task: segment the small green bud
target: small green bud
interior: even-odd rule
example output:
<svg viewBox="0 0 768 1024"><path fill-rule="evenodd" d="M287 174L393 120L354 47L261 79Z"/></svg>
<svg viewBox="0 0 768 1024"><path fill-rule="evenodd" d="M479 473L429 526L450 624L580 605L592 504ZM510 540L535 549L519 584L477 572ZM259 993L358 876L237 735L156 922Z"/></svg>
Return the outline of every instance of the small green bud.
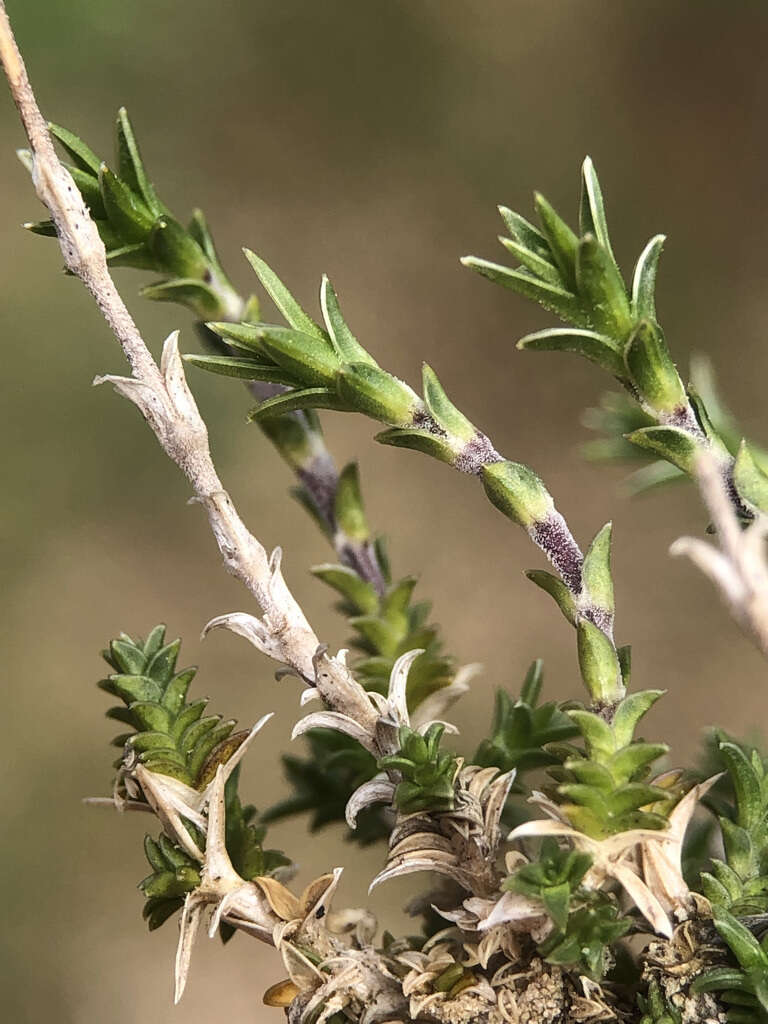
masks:
<svg viewBox="0 0 768 1024"><path fill-rule="evenodd" d="M554 509L554 502L539 477L525 465L507 461L503 461L483 466L481 473L483 484L490 501L506 516L525 529L529 529L537 523L543 522Z"/></svg>
<svg viewBox="0 0 768 1024"><path fill-rule="evenodd" d="M608 703L618 700L624 695L624 690L617 655L612 643L603 631L587 620L582 619L577 626L579 664L583 680L590 693L595 700Z"/></svg>
<svg viewBox="0 0 768 1024"><path fill-rule="evenodd" d="M359 482L358 468L356 463L351 463L344 467L339 477L334 504L334 514L339 527L344 534L352 540L362 542L370 539L370 530L364 512Z"/></svg>

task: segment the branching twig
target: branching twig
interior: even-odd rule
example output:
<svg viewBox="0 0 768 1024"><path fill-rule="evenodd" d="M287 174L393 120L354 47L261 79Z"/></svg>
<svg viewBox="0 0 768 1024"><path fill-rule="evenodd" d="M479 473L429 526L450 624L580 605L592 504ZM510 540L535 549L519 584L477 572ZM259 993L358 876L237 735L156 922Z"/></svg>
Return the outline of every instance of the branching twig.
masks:
<svg viewBox="0 0 768 1024"><path fill-rule="evenodd" d="M322 653L317 662L318 640L282 577L279 548L269 557L261 543L246 529L216 472L209 451L207 429L185 380L175 333L166 340L160 366L155 362L117 290L107 268L104 245L75 184L56 155L48 128L39 108L9 22L4 2L0 0L0 57L32 151L34 184L39 198L47 206L57 230L65 264L88 288L121 346L133 372L130 377L105 377L119 392L133 401L139 408L165 451L187 477L199 502L204 506L227 569L243 582L257 600L263 612L262 620L251 620L249 637L262 652L293 667L304 680L314 682L327 705L354 718L369 732L373 730L376 714L363 689L352 679L343 663Z"/></svg>

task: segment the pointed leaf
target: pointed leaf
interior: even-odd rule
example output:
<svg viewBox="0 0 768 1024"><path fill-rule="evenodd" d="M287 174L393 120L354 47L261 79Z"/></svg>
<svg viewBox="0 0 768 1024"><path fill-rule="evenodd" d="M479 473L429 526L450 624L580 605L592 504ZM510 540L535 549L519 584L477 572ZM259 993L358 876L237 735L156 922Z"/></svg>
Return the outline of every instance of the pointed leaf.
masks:
<svg viewBox="0 0 768 1024"><path fill-rule="evenodd" d="M552 265L551 258L544 258L536 252L529 249L514 240L499 236L499 241L520 263L537 277L546 282L559 287L562 286L562 277L560 271Z"/></svg>
<svg viewBox="0 0 768 1024"><path fill-rule="evenodd" d="M554 267L554 259L549 244L543 234L529 222L519 214L503 206L499 206L498 210L510 234L524 247L548 262Z"/></svg>
<svg viewBox="0 0 768 1024"><path fill-rule="evenodd" d="M686 406L686 394L675 365L671 358L661 329L649 320L642 320L634 329L625 348L624 357L628 372L641 398L654 410L669 413Z"/></svg>
<svg viewBox="0 0 768 1024"><path fill-rule="evenodd" d="M392 428L376 434L375 440L382 444L415 450L452 465L455 463L456 453L449 443L443 438L423 430L413 429Z"/></svg>
<svg viewBox="0 0 768 1024"><path fill-rule="evenodd" d="M98 176L101 165L101 161L85 143L77 136L66 128L49 122L48 127L50 132L63 147L79 168L94 175Z"/></svg>
<svg viewBox="0 0 768 1024"><path fill-rule="evenodd" d="M582 189L580 211L580 235L593 234L601 245L609 254L613 258L605 214L603 197L598 178L591 158L587 156L584 161L582 168Z"/></svg>
<svg viewBox="0 0 768 1024"><path fill-rule="evenodd" d="M576 260L576 273L578 292L582 299L588 306L588 325L606 333L615 339L622 340L628 335L632 327L632 319L625 285L609 252L601 246L594 235L587 235L579 243Z"/></svg>
<svg viewBox="0 0 768 1024"><path fill-rule="evenodd" d="M425 363L423 367L423 383L424 399L430 413L436 422L452 437L456 437L466 442L473 440L477 435L478 431L447 397L436 375L429 365Z"/></svg>
<svg viewBox="0 0 768 1024"><path fill-rule="evenodd" d="M562 320L584 327L589 326L576 297L573 293L562 288L544 282L523 271L517 271L496 263L475 257L463 257L461 263L465 266L472 269L493 282L511 289L524 296L537 302L544 308L558 315Z"/></svg>
<svg viewBox="0 0 768 1024"><path fill-rule="evenodd" d="M244 253L259 279L277 307L291 327L305 334L327 340L327 335L304 311L283 283L266 263L252 251L245 249Z"/></svg>
<svg viewBox="0 0 768 1024"><path fill-rule="evenodd" d="M340 309L336 293L327 276L323 275L321 287L321 305L327 329L340 361L345 362L364 362L376 366L376 362L360 344L350 330L343 318Z"/></svg>
<svg viewBox="0 0 768 1024"><path fill-rule="evenodd" d="M543 570L529 570L524 573L528 579L551 596L555 601L565 617L572 625L576 624L578 612L573 594L563 582L552 574Z"/></svg>
<svg viewBox="0 0 768 1024"><path fill-rule="evenodd" d="M122 107L118 112L116 127L118 164L119 173L122 180L135 192L141 195L148 207L156 218L166 211L158 200L154 189L147 177L140 153L126 109Z"/></svg>
<svg viewBox="0 0 768 1024"><path fill-rule="evenodd" d="M621 748L632 742L637 724L658 699L667 692L663 690L645 690L630 695L624 698L616 709L613 719L613 728L617 746Z"/></svg>
<svg viewBox="0 0 768 1024"><path fill-rule="evenodd" d="M184 361L198 368L220 375L241 379L267 381L290 386L295 384L295 378L286 370L271 363L265 364L253 359L246 357L211 355L183 354Z"/></svg>
<svg viewBox="0 0 768 1024"><path fill-rule="evenodd" d="M639 429L625 435L626 439L632 443L662 456L685 473L692 475L695 468L695 462L699 449L699 445L691 435L676 427L662 426L654 426Z"/></svg>
<svg viewBox="0 0 768 1024"><path fill-rule="evenodd" d="M266 400L251 410L248 415L248 420L252 422L267 418L281 415L301 409L330 409L340 411L351 411L350 405L342 400L336 393L326 388L306 388L288 392Z"/></svg>
<svg viewBox="0 0 768 1024"><path fill-rule="evenodd" d="M608 523L596 535L585 556L583 565L582 574L583 585L593 603L600 609L612 616L614 612L614 599L613 584L610 566L612 524Z"/></svg>
<svg viewBox="0 0 768 1024"><path fill-rule="evenodd" d="M408 385L376 366L365 363L348 363L343 365L337 381L337 386L339 394L349 407L391 426L411 427L415 415L423 407L419 398Z"/></svg>
<svg viewBox="0 0 768 1024"><path fill-rule="evenodd" d="M534 205L542 224L543 232L546 237L554 259L561 273L566 288L573 291L576 281L575 265L578 242L577 236L543 196L539 193L534 194Z"/></svg>
<svg viewBox="0 0 768 1024"><path fill-rule="evenodd" d="M658 265L663 246L666 240L666 236L660 234L653 237L648 243L641 254L635 268L632 287L632 309L634 316L638 319L656 320L655 289Z"/></svg>
<svg viewBox="0 0 768 1024"><path fill-rule="evenodd" d="M610 337L588 330L555 328L543 330L526 335L517 342L517 348L522 350L545 351L559 351L570 352L581 355L602 368L620 380L625 380L627 375L622 355L616 343Z"/></svg>
<svg viewBox="0 0 768 1024"><path fill-rule="evenodd" d="M155 218L141 198L133 192L109 170L105 163L99 168L99 181L104 205L110 223L126 242L143 242L153 225Z"/></svg>

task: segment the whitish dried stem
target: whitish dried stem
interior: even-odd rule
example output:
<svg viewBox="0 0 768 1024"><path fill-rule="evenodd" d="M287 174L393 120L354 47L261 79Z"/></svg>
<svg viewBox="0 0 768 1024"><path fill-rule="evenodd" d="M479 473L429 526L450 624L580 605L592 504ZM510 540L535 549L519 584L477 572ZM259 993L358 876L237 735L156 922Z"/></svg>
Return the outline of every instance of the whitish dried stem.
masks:
<svg viewBox="0 0 768 1024"><path fill-rule="evenodd" d="M719 589L734 618L755 640L763 654L768 658L768 566L765 555L765 541L768 534L768 518L759 514L748 527L742 529L720 469L712 456L702 455L699 461L696 474L704 501L710 514L718 537L719 547L695 538L683 537L675 542L669 551L675 556L687 556Z"/></svg>
<svg viewBox="0 0 768 1024"><path fill-rule="evenodd" d="M260 542L246 529L216 472L209 451L207 429L186 383L174 334L166 341L160 366L155 362L117 290L108 270L104 245L75 184L56 155L46 122L40 112L8 19L4 1L0 0L0 57L31 148L33 160L33 182L39 198L46 205L55 224L66 266L88 288L121 346L133 372L130 377L105 377L119 392L133 401L139 408L165 451L188 478L196 498L204 507L227 569L245 584L262 608L263 651L294 668L305 680L314 682L327 705L355 719L371 733L376 714L361 687L353 681L344 665L327 656L313 663L319 642L282 577L278 551L270 557Z"/></svg>

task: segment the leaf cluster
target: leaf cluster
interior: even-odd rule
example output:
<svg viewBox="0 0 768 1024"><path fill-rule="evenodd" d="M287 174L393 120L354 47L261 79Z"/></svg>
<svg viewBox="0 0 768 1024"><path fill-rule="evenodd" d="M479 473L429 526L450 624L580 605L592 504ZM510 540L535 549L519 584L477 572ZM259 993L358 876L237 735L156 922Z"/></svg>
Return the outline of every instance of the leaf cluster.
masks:
<svg viewBox="0 0 768 1024"><path fill-rule="evenodd" d="M571 709L567 713L578 727L584 741L584 751L567 743L558 749L563 766L550 769L550 773L558 783L556 794L565 801L560 807L574 827L597 839L635 828L661 829L667 826L667 814L677 795L658 783L662 780L649 781L652 763L668 751L666 744L650 743L634 738L636 725L664 691L646 690L626 696L616 707L611 722L593 712L582 709Z"/></svg>
<svg viewBox="0 0 768 1024"><path fill-rule="evenodd" d="M716 928L735 959L738 966L715 968L697 977L692 986L693 993L717 992L720 1000L728 1006L727 1018L730 1024L765 1024L768 1020L768 934L759 942L745 925L727 910L716 906L713 910L713 920Z"/></svg>
<svg viewBox="0 0 768 1024"><path fill-rule="evenodd" d="M543 681L543 662L539 659L531 664L524 680L519 697L514 702L506 690L497 690L494 713L489 736L480 743L472 762L484 767L496 766L504 773L514 769L520 774L526 771L558 764L559 758L547 749L547 745L564 741L578 735L578 727L554 702L538 705Z"/></svg>
<svg viewBox="0 0 768 1024"><path fill-rule="evenodd" d="M735 804L730 811L719 816L725 859L713 859L711 871L702 873L701 882L704 893L713 905L740 916L768 912L768 778L763 760L756 750L747 750L734 742L726 741L719 745L720 756L727 768L735 796Z"/></svg>
<svg viewBox="0 0 768 1024"><path fill-rule="evenodd" d="M622 917L614 896L604 891L581 888L572 897L572 905L564 928L558 928L537 948L540 955L549 963L574 968L580 973L599 980L611 966L612 960L610 949L631 927L630 919Z"/></svg>
<svg viewBox="0 0 768 1024"><path fill-rule="evenodd" d="M165 279L144 288L141 295L152 300L177 302L187 306L202 318L220 315L224 306L242 307L221 266L204 215L197 209L186 228L174 218L167 206L160 200L147 174L130 120L125 109L120 109L116 122L115 170L110 169L83 140L66 128L53 124L49 125L51 133L65 151L70 161L66 166L90 211L106 249L108 265L115 267L130 267L165 275ZM56 231L52 221L26 225L35 233L55 237Z"/></svg>
<svg viewBox="0 0 768 1024"><path fill-rule="evenodd" d="M444 723L434 722L423 735L407 726L401 726L399 732L400 750L395 754L386 756L378 760L378 769L384 771L394 770L400 773L401 778L395 790L394 803L399 810L407 814L424 810L439 812L452 810L454 803L454 781L459 765L455 756L440 749L440 742L445 729Z"/></svg>
<svg viewBox="0 0 768 1024"><path fill-rule="evenodd" d="M176 666L181 644L180 639L165 644L165 626L157 625L143 641L121 633L101 655L115 672L97 684L103 689L121 700L122 704L108 710L107 717L128 726L132 731L120 734L113 741L113 745L129 751L152 771L171 776L197 789L203 789L214 776L218 765L226 762L246 737L246 731L234 732L236 720L223 720L220 715L205 716L208 698L187 702L187 693L197 670L189 667L177 673ZM116 763L117 768L122 762L122 756Z"/></svg>
<svg viewBox="0 0 768 1024"><path fill-rule="evenodd" d="M591 865L593 859L589 854L571 849L561 849L555 839L548 837L543 840L537 859L522 866L504 881L503 888L541 901L559 932L565 932L571 910L571 902L581 882Z"/></svg>

